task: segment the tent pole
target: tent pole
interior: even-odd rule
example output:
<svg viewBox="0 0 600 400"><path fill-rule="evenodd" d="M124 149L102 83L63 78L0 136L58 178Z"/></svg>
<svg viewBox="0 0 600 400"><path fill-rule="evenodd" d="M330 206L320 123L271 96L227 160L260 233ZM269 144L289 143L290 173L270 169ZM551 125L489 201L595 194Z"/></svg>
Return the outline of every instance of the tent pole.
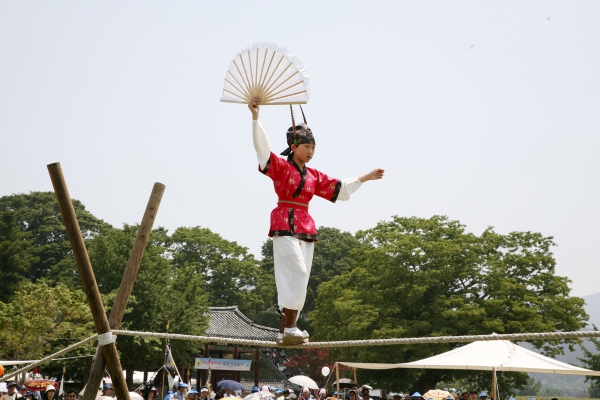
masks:
<svg viewBox="0 0 600 400"><path fill-rule="evenodd" d="M491 388L492 394L492 400L497 400L496 393L497 380L496 371L495 367L493 368L492 383Z"/></svg>
<svg viewBox="0 0 600 400"><path fill-rule="evenodd" d="M337 362L335 364L336 373L337 393L337 399L339 400L340 398L340 384L339 379L340 381L339 374L339 366Z"/></svg>

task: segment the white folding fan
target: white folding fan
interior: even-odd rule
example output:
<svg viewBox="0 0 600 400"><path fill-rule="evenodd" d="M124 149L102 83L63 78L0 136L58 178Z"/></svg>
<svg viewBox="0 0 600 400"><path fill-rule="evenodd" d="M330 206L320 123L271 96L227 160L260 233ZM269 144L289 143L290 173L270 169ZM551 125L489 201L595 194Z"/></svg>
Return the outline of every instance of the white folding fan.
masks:
<svg viewBox="0 0 600 400"><path fill-rule="evenodd" d="M248 104L255 97L259 97L262 105L271 105L306 104L309 99L309 93L308 76L300 61L283 47L272 43L255 43L238 52L231 63L226 75L222 96L220 102L224 102Z"/></svg>

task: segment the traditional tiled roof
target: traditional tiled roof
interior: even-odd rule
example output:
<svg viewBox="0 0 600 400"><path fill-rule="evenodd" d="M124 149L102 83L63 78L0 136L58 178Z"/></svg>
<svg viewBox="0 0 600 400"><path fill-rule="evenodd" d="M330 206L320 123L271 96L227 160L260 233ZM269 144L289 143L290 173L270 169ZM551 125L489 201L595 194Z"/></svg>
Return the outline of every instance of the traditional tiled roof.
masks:
<svg viewBox="0 0 600 400"><path fill-rule="evenodd" d="M240 312L237 306L230 306L228 307L209 307L209 313L210 317L209 326L206 332L206 336L245 339L271 341L275 341L278 333L278 329L267 327L253 323L250 319Z"/></svg>

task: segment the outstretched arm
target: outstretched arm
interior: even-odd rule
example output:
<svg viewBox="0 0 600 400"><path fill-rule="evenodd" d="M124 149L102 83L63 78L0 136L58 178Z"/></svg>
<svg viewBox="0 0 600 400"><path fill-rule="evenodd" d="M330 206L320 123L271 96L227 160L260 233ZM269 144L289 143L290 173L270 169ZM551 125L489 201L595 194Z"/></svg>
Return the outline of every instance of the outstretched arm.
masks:
<svg viewBox="0 0 600 400"><path fill-rule="evenodd" d="M260 101L258 98L254 98L248 105L253 117L253 141L259 164L261 170L264 169L270 157L270 145L269 140L262 126L258 120Z"/></svg>
<svg viewBox="0 0 600 400"><path fill-rule="evenodd" d="M362 184L363 183L370 180L375 180L382 179L385 171L386 170L378 168L368 173L358 177L358 178Z"/></svg>

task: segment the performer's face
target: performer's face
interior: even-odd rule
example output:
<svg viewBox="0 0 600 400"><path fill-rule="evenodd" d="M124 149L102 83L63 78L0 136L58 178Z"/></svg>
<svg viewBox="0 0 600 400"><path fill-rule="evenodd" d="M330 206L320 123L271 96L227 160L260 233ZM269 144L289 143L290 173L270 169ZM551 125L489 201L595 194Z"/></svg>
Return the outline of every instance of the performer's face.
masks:
<svg viewBox="0 0 600 400"><path fill-rule="evenodd" d="M311 160L314 155L315 151L315 145L311 143L309 144L292 145L292 149L294 153L294 158L303 163L307 163Z"/></svg>

